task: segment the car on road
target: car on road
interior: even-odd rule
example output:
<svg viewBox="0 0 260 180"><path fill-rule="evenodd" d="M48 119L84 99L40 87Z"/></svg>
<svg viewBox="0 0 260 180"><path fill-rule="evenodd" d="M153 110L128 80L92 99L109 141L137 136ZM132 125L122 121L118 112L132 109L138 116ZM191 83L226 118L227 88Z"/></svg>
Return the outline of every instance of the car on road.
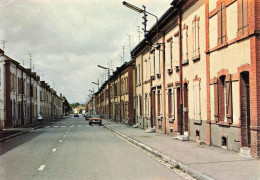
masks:
<svg viewBox="0 0 260 180"><path fill-rule="evenodd" d="M76 113L75 112L74 117L78 117L80 116Z"/></svg>
<svg viewBox="0 0 260 180"><path fill-rule="evenodd" d="M101 125L102 124L102 120L101 116L97 115L92 115L89 119L89 125L93 124L97 124Z"/></svg>
<svg viewBox="0 0 260 180"><path fill-rule="evenodd" d="M85 119L88 120L90 120L88 119L92 116L90 114L86 114Z"/></svg>

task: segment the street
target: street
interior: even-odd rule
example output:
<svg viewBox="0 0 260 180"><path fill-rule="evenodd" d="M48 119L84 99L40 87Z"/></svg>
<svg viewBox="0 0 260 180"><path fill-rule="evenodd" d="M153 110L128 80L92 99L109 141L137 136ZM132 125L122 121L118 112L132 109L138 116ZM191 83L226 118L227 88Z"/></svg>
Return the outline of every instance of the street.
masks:
<svg viewBox="0 0 260 180"><path fill-rule="evenodd" d="M0 179L63 179L152 179L184 179L170 169L164 166L144 153L144 152L113 134L102 126L89 126L87 121L80 114L79 118L70 117L42 128L17 137L1 143L0 170Z"/></svg>

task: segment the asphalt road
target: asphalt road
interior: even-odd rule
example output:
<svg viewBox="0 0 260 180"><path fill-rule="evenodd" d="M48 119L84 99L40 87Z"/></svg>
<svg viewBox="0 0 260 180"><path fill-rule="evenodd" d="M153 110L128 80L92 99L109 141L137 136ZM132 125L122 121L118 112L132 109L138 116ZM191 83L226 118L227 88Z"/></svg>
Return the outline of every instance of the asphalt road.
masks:
<svg viewBox="0 0 260 180"><path fill-rule="evenodd" d="M168 179L184 179L169 168L167 168L155 160L139 149L118 137L102 126L95 125L90 127L81 115L79 118L68 118L43 128L35 130L7 141L0 143L0 179L16 180L43 179L81 179L98 180L103 179L110 180L123 180L127 179L132 180L138 179L142 180L159 179L157 180Z"/></svg>

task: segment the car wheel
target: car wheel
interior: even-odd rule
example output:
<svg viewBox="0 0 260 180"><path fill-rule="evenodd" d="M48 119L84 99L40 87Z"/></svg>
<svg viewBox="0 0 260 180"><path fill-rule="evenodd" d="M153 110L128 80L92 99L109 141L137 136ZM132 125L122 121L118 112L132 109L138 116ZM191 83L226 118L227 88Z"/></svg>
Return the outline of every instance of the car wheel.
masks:
<svg viewBox="0 0 260 180"><path fill-rule="evenodd" d="M88 124L91 125L91 123Z"/></svg>

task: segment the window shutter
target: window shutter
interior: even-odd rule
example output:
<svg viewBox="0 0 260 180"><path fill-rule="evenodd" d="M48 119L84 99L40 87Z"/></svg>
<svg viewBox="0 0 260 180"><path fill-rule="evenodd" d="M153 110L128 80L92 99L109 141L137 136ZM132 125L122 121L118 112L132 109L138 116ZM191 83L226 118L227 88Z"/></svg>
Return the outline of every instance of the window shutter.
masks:
<svg viewBox="0 0 260 180"><path fill-rule="evenodd" d="M244 34L248 32L248 0L243 0L243 32Z"/></svg>
<svg viewBox="0 0 260 180"><path fill-rule="evenodd" d="M222 32L222 11L221 4L219 4L217 8L217 12L218 26L218 44L219 46L222 42L221 40Z"/></svg>
<svg viewBox="0 0 260 180"><path fill-rule="evenodd" d="M166 58L165 62L166 60L166 69L171 69L171 42L170 42L166 44L166 50L165 51L166 57L164 58Z"/></svg>
<svg viewBox="0 0 260 180"><path fill-rule="evenodd" d="M227 39L226 40L227 36L226 33L227 35L227 29L226 28L227 24L226 17L226 7L224 3L225 2L220 3L222 4L222 43L225 43Z"/></svg>
<svg viewBox="0 0 260 180"><path fill-rule="evenodd" d="M168 93L168 113L170 119L172 116L172 90L170 89Z"/></svg>
<svg viewBox="0 0 260 180"><path fill-rule="evenodd" d="M214 84L214 104L215 112L214 117L215 115L215 121L219 121L219 99L218 84L218 79L216 79L216 82Z"/></svg>
<svg viewBox="0 0 260 180"><path fill-rule="evenodd" d="M227 93L226 98L227 96L227 110L226 108L227 116L227 121L228 123L232 123L232 87L231 78L231 74L229 78L229 79L226 83L227 92L225 93Z"/></svg>
<svg viewBox="0 0 260 180"><path fill-rule="evenodd" d="M155 66L156 70L156 74L159 74L160 72L160 55L159 50L155 50L155 58L156 68Z"/></svg>
<svg viewBox="0 0 260 180"><path fill-rule="evenodd" d="M200 54L200 52L199 47L200 49L199 44L199 21L200 20L196 21L196 29L195 27L196 31L196 55Z"/></svg>
<svg viewBox="0 0 260 180"><path fill-rule="evenodd" d="M193 42L193 56L197 55L196 54L196 19L192 24L192 32L193 36L192 34Z"/></svg>
<svg viewBox="0 0 260 180"><path fill-rule="evenodd" d="M159 117L160 115L160 92L158 90L157 98L158 108L157 111Z"/></svg>
<svg viewBox="0 0 260 180"><path fill-rule="evenodd" d="M196 119L200 119L200 84L198 80L196 83L196 107L197 113L196 111L197 116Z"/></svg>
<svg viewBox="0 0 260 180"><path fill-rule="evenodd" d="M242 11L243 13L242 9L243 5L242 7L242 1L244 0L239 0L237 1L238 5L238 36L241 36L243 33L243 22L242 19L243 21L243 16Z"/></svg>

